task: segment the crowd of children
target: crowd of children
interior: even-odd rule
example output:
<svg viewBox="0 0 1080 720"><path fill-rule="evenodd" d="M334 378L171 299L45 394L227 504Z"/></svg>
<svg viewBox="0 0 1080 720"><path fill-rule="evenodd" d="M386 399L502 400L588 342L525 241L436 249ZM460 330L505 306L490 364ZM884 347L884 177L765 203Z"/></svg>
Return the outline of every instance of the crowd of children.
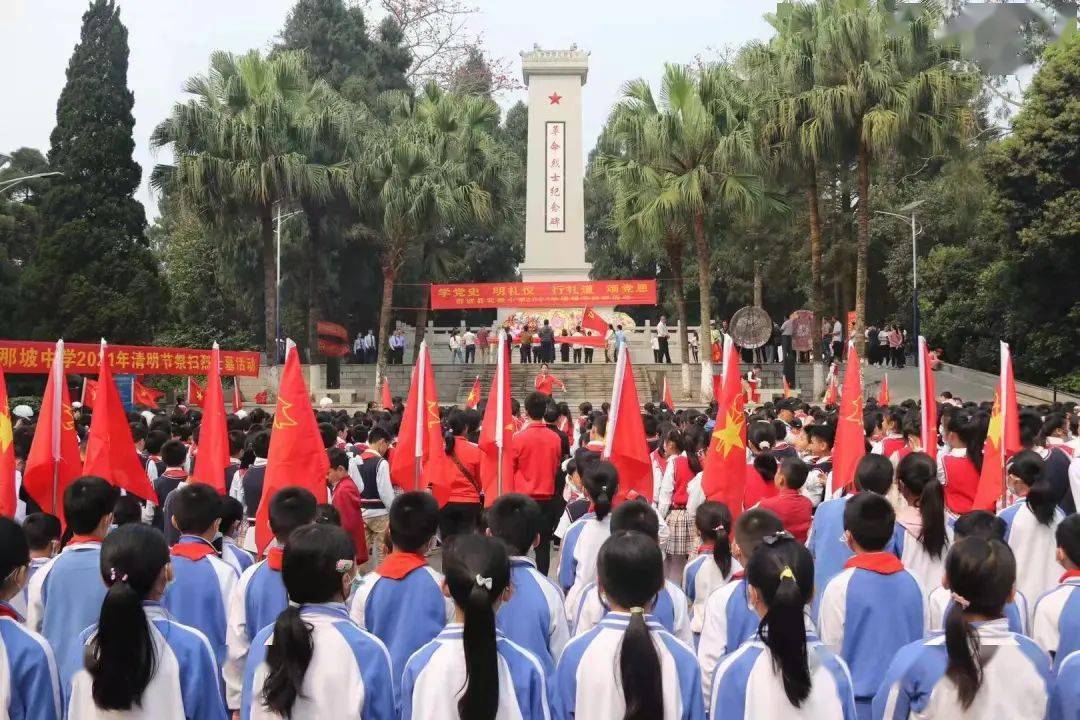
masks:
<svg viewBox="0 0 1080 720"><path fill-rule="evenodd" d="M449 408L442 412L450 498L394 487L387 462L403 409L317 413L329 461L330 504L295 486L262 497L272 418L262 410L228 418L233 466L226 471L227 495L187 480L197 455L198 413L180 411L132 417L132 431L157 496L143 503L96 477L79 478L63 492L63 524L25 499L18 521L0 517L0 717L15 719L186 718L562 719L957 718L1080 720L1080 526L1074 493L1080 494L1079 416L1072 405L1025 408L1020 415L1021 450L1010 457L998 507L975 506L989 409L974 403L941 403L941 448L921 448L918 406L865 407L866 451L846 492L833 478L834 411L788 399L765 403L748 416L744 492L737 508L704 496L701 471L716 413L645 405L643 418L653 469L653 497L620 494L619 471L602 457L608 428L607 407L580 406L577 416L542 393L531 393L519 407L510 493L489 499L478 484L480 411ZM249 527L263 502L275 541L261 554L255 553ZM20 424L13 437L22 454L33 428Z"/></svg>

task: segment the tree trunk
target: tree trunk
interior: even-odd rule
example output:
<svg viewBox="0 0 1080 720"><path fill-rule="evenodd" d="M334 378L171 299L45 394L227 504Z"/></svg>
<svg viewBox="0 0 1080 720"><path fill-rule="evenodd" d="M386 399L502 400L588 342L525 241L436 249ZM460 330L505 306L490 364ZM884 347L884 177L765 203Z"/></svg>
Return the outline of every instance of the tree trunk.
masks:
<svg viewBox="0 0 1080 720"><path fill-rule="evenodd" d="M259 216L262 252L264 296L264 320L265 346L270 364L277 365L278 361L277 343L276 312L277 292L275 235L272 211L272 205L268 203L259 208Z"/></svg>
<svg viewBox="0 0 1080 720"><path fill-rule="evenodd" d="M712 379L712 362L711 358L712 346L710 293L711 289L710 254L704 224L704 216L698 212L693 219L693 226L698 264L700 319L700 327L699 331L701 371L700 386L701 402L708 403L713 396Z"/></svg>
<svg viewBox="0 0 1080 720"><path fill-rule="evenodd" d="M392 308L394 286L399 266L396 252L388 249L382 266L383 280L383 288L379 319L377 346L377 360L374 393L373 397L378 397L387 362L388 343Z"/></svg>
<svg viewBox="0 0 1080 720"><path fill-rule="evenodd" d="M865 141L861 139L858 154L858 175L859 193L855 301L855 327L853 331L856 347L861 357L864 355L867 289L869 228L870 220L869 194L870 186L870 153Z"/></svg>
<svg viewBox="0 0 1080 720"><path fill-rule="evenodd" d="M318 353L318 345L317 322L326 320L325 289L325 279L322 272L323 226L324 211L317 204L309 203L302 203L308 227L308 252L309 256L308 279L308 318L307 339L311 361L315 363Z"/></svg>
<svg viewBox="0 0 1080 720"><path fill-rule="evenodd" d="M680 367L682 394L682 399L691 400L690 375L690 353L689 349L684 280L683 276L683 247L681 241L677 239L668 239L667 248L674 277L676 313L677 313L680 350Z"/></svg>
<svg viewBox="0 0 1080 720"><path fill-rule="evenodd" d="M429 306L430 299L424 298L417 311L416 322L416 326L414 330L414 345L413 358L414 364L418 356L420 345L426 335L429 313Z"/></svg>
<svg viewBox="0 0 1080 720"><path fill-rule="evenodd" d="M811 307L813 314L812 324L814 336L820 332L822 317L824 313L824 300L822 276L822 239L816 166L811 164L810 181L805 191L809 210L810 222L810 252L812 281L811 286ZM817 341L811 349L811 361L814 367L813 398L820 397L824 390L820 363L813 361L819 354Z"/></svg>
<svg viewBox="0 0 1080 720"><path fill-rule="evenodd" d="M755 259L753 261L753 306L760 308L763 307L763 286L762 263Z"/></svg>

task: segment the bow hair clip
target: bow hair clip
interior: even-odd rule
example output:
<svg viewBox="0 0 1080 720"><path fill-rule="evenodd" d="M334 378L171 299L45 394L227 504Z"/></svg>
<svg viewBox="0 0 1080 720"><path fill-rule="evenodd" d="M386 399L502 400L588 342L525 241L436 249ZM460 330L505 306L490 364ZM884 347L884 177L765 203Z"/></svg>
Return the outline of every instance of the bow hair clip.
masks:
<svg viewBox="0 0 1080 720"><path fill-rule="evenodd" d="M485 588L489 591L491 591L493 587L493 582L492 578L488 577L484 577L478 574L475 576L475 581L478 586Z"/></svg>

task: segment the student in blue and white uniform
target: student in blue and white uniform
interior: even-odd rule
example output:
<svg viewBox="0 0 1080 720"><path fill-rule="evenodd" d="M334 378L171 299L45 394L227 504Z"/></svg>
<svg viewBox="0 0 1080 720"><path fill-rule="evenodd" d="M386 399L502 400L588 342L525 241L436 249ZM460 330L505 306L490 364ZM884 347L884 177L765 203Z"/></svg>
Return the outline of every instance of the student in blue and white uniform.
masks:
<svg viewBox="0 0 1080 720"><path fill-rule="evenodd" d="M956 541L971 536L1005 541L1006 525L1001 518L987 511L977 510L968 513L958 518L953 528ZM944 619L953 602L949 588L939 585L929 593L927 602L929 610L929 631L940 633L943 629ZM1012 601L1005 605L1004 611L1010 632L1028 635L1029 604L1024 596L1017 590Z"/></svg>
<svg viewBox="0 0 1080 720"><path fill-rule="evenodd" d="M29 548L29 562L26 581L21 592L10 599L11 607L21 616L26 616L28 604L28 586L34 575L43 567L59 552L62 532L60 521L56 516L42 512L36 512L26 516L22 523L22 530Z"/></svg>
<svg viewBox="0 0 1080 720"><path fill-rule="evenodd" d="M62 713L57 667L50 647L43 637L25 628L20 615L10 604L11 599L21 595L27 581L30 556L25 535L17 523L7 517L0 517L0 717L12 720L60 720Z"/></svg>
<svg viewBox="0 0 1080 720"><path fill-rule="evenodd" d="M1049 657L1029 638L1009 631L1004 616L1004 606L1013 596L1017 564L1009 547L1000 541L969 536L955 543L946 559L946 583L953 595L953 605L946 617L944 632L906 646L894 658L872 705L875 720L983 718L1008 718L1012 720L1040 720L1045 717L1052 678ZM972 654L972 644L976 642L976 652Z"/></svg>
<svg viewBox="0 0 1080 720"><path fill-rule="evenodd" d="M560 560L557 576L558 582L565 594L568 619L573 620L573 613L578 606L578 601L586 585L596 580L597 569L596 565L599 548L610 535L610 514L613 500L618 492L618 475L610 464L594 461L587 464L581 473L584 490L592 505L592 510L570 525L562 541Z"/></svg>
<svg viewBox="0 0 1080 720"><path fill-rule="evenodd" d="M1060 498L1046 478L1044 461L1035 451L1025 450L1014 455L1007 468L1007 488L1020 499L998 514L1007 524L1006 540L1016 558L1017 572L1016 587L1032 602L1055 586L1061 573L1060 567L1057 563L1055 529L1065 516L1058 506Z"/></svg>
<svg viewBox="0 0 1080 720"><path fill-rule="evenodd" d="M380 640L357 626L350 618L344 602L356 573L354 544L348 533L335 525L309 524L293 532L284 548L282 574L291 603L278 617L273 625L263 628L253 641L245 670L241 711L242 720L278 718L317 718L329 720L360 720L396 717L395 681L386 647Z"/></svg>
<svg viewBox="0 0 1080 720"><path fill-rule="evenodd" d="M1056 536L1058 547L1056 553L1057 559L1064 571L1057 586L1046 593L1035 602L1031 637L1055 659L1055 670L1059 668L1065 657L1080 649L1080 515L1073 514L1064 519L1057 527Z"/></svg>
<svg viewBox="0 0 1080 720"><path fill-rule="evenodd" d="M689 602L679 586L667 579L652 604L651 615L666 630L690 646L693 642L688 611ZM651 505L643 500L627 500L611 513L611 533L632 531L640 533L659 541L659 517ZM601 621L610 610L598 582L586 586L579 597L573 629L574 636L582 635Z"/></svg>
<svg viewBox="0 0 1080 720"><path fill-rule="evenodd" d="M1061 662L1051 696L1046 720L1075 720L1080 717L1080 651L1076 651L1065 657Z"/></svg>
<svg viewBox="0 0 1080 720"><path fill-rule="evenodd" d="M237 572L218 556L212 540L218 533L220 496L210 485L189 483L175 490L172 496L172 521L181 534L178 543L171 547L174 581L167 590L162 603L176 621L199 629L209 640L219 666L226 661L227 608L237 581Z"/></svg>
<svg viewBox="0 0 1080 720"><path fill-rule="evenodd" d="M401 700L401 720L455 720L462 718L481 720L548 720L549 714L546 673L536 656L507 638L496 629L495 613L500 603L506 601L513 591L510 585L510 561L505 545L496 539L477 535L459 534L444 548L443 565L445 576L443 587L454 603L454 618L436 637L413 654L407 663L402 677Z"/></svg>
<svg viewBox="0 0 1080 720"><path fill-rule="evenodd" d="M443 576L427 564L426 556L438 526L439 509L436 499L427 492L408 492L396 497L389 511L389 533L392 549L375 570L364 577L351 600L351 616L360 626L380 638L388 648L396 677L400 677L410 656L437 636L453 616L454 610L453 602L443 594Z"/></svg>
<svg viewBox="0 0 1080 720"><path fill-rule="evenodd" d="M667 720L702 720L705 716L699 669L691 649L665 630L649 613L652 603L665 584L662 554L654 538L635 532L614 533L602 546L598 558L599 585L611 608L602 621L588 632L571 640L564 651L556 671L553 706L555 719L562 720L573 718L663 718Z"/></svg>
<svg viewBox="0 0 1080 720"><path fill-rule="evenodd" d="M500 497L485 513L489 534L503 541L512 555L510 559L510 576L513 592L509 599L500 605L496 617L497 629L510 640L525 648L539 659L548 677L553 674L556 662L569 638L569 631L561 590L547 577L539 573L528 553L539 542L542 513L539 503L523 494L508 494Z"/></svg>
<svg viewBox="0 0 1080 720"><path fill-rule="evenodd" d="M900 560L884 549L893 535L896 514L887 499L874 493L858 493L845 506L845 536L855 555L848 560L843 571L831 580L822 596L817 626L822 641L846 662L851 672L857 715L862 720L870 719L872 701L892 657L902 647L923 637L926 624L926 614L923 591L915 577L905 569Z"/></svg>
<svg viewBox="0 0 1080 720"><path fill-rule="evenodd" d="M101 543L112 522L112 511L118 495L116 489L103 479L89 476L76 479L64 492L64 512L68 526L74 534L61 553L40 569L31 580L28 591L27 626L46 637L59 663L79 647L79 634L96 621L106 589L100 582L100 561Z"/></svg>
<svg viewBox="0 0 1080 720"><path fill-rule="evenodd" d="M698 549L698 555L688 562L683 575L683 590L691 604L690 625L696 645L704 623L706 601L713 591L731 581L734 574L743 568L732 558L730 537L733 521L730 511L724 503L709 501L699 506L695 513L695 525L703 544Z"/></svg>
<svg viewBox="0 0 1080 720"><path fill-rule="evenodd" d="M903 530L898 536L898 554L906 570L915 576L925 591L940 585L944 573L945 556L952 541L952 532L946 523L944 490L937 476L937 466L933 458L923 452L911 452L900 461L897 472L899 490L906 503L896 514L896 522Z"/></svg>
<svg viewBox="0 0 1080 720"><path fill-rule="evenodd" d="M756 637L725 657L717 667L710 694L711 720L742 720L746 718L792 718L854 720L856 716L851 677L844 663L821 642L807 626L805 610L813 595L813 562L808 550L784 530L764 539L747 564L746 574L751 602L762 623Z"/></svg>
<svg viewBox="0 0 1080 720"><path fill-rule="evenodd" d="M250 646L256 635L265 627L274 623L279 615L288 605L288 596L282 576L283 552L286 540L294 530L313 521L317 505L314 495L309 491L296 487L288 487L276 493L269 501L269 524L276 540L266 551L266 559L253 565L242 574L231 597L228 611L227 658L222 671L226 689L226 704L230 711L240 709L243 677Z"/></svg>
<svg viewBox="0 0 1080 720"><path fill-rule="evenodd" d="M760 618L750 605L748 587L742 571L733 574L732 581L714 591L706 601L701 635L698 640L697 653L705 696L709 698L714 672L720 659L754 636L758 629ZM768 510L752 509L740 515L734 526L733 558L743 567L766 536L770 536L784 529L778 516Z"/></svg>
<svg viewBox="0 0 1080 720"><path fill-rule="evenodd" d="M127 524L111 532L102 543L99 578L108 588L97 623L83 631L61 666L62 687L67 694L67 720L112 720L152 718L156 720L224 720L226 713L219 690L220 678L211 647L203 633L173 620L159 603L173 574L168 547L160 531L142 524Z"/></svg>
<svg viewBox="0 0 1080 720"><path fill-rule="evenodd" d="M235 542L243 522L243 506L240 501L230 496L223 496L221 500L221 507L219 515L221 522L219 529L221 559L230 565L236 571L237 577L254 564L254 559L250 553L242 548Z"/></svg>

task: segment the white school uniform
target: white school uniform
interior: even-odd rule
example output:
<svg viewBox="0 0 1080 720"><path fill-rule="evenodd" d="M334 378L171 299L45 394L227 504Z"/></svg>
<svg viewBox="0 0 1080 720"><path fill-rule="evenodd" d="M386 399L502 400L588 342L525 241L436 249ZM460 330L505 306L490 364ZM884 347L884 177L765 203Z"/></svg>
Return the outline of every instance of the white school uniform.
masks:
<svg viewBox="0 0 1080 720"><path fill-rule="evenodd" d="M204 539L196 536L183 535L172 551L171 559L174 575L174 581L165 592L162 603L175 621L200 629L212 646L219 667L226 662L226 645L228 605L237 583L237 573L230 565L213 553L202 557L182 555L183 550L188 547L209 551L213 550L212 545Z"/></svg>
<svg viewBox="0 0 1080 720"><path fill-rule="evenodd" d="M983 653L992 648L993 654L983 666L983 681L972 703L966 710L962 708L955 684L945 676L947 657L944 634L937 634L909 645L897 653L873 702L873 717L877 720L905 720L909 718L924 720L987 720L991 719L1040 720L1045 717L1052 679L1049 657L1029 638L1009 631L1007 621L1001 619L974 624Z"/></svg>
<svg viewBox="0 0 1080 720"><path fill-rule="evenodd" d="M683 589L688 601L691 605L690 616L691 630L695 637L701 634L704 623L706 602L713 591L731 581L732 577L743 569L740 564L732 557L730 570L726 578L721 572L720 568L713 559L711 550L707 549L689 562L684 569L683 578Z"/></svg>
<svg viewBox="0 0 1080 720"><path fill-rule="evenodd" d="M1005 540L1015 555L1017 573L1016 588L1030 599L1036 599L1055 587L1062 571L1056 560L1056 548L1055 529L1064 517L1064 512L1057 507L1050 525L1042 525L1029 508L1025 499L1021 499L998 514L1007 524Z"/></svg>
<svg viewBox="0 0 1080 720"><path fill-rule="evenodd" d="M256 635L265 627L274 623L277 617L288 605L288 596L280 571L283 552L281 547L273 546L267 550L267 559L254 564L243 572L230 596L227 617L228 622L226 637L227 658L222 669L225 686L227 707L231 710L240 708L243 678L250 646Z"/></svg>
<svg viewBox="0 0 1080 720"><path fill-rule="evenodd" d="M576 611L581 593L585 586L597 579L597 560L600 547L610 535L610 513L601 520L597 520L595 513L589 512L570 525L562 541L560 563L557 575L558 583L566 594L566 605L569 621L574 621L572 613Z"/></svg>
<svg viewBox="0 0 1080 720"><path fill-rule="evenodd" d="M463 641L463 623L450 623L442 630L437 637L414 653L407 663L402 677L401 702L401 720L459 720L457 704L467 681ZM550 713L545 673L538 658L497 632L498 676L499 693L496 720L548 720Z"/></svg>
<svg viewBox="0 0 1080 720"><path fill-rule="evenodd" d="M797 709L791 704L784 690L782 678L767 646L759 640L752 640L724 658L716 669L710 696L710 720L742 720L752 718L776 720L855 720L856 715L850 675L844 662L808 631L806 639L811 681L810 693Z"/></svg>
<svg viewBox="0 0 1080 720"><path fill-rule="evenodd" d="M626 707L619 676L619 654L630 617L627 613L610 612L589 632L570 640L558 665L553 692L554 717L560 720L622 718ZM692 649L668 632L651 616L645 617L660 660L663 694L664 720L703 720L705 713L699 670Z"/></svg>
<svg viewBox="0 0 1080 720"><path fill-rule="evenodd" d="M570 636L562 592L552 581L537 570L532 559L522 556L511 557L510 575L513 593L509 601L503 603L497 611L496 620L497 627L507 638L528 650L541 662L547 677L553 675L556 662Z"/></svg>
<svg viewBox="0 0 1080 720"><path fill-rule="evenodd" d="M934 557L927 551L920 538L922 530L922 522L917 508L909 506L898 512L896 524L903 531L893 534L897 545L896 552L904 566L919 582L924 591L941 585L944 577L944 566L947 553L953 542L954 536L952 527L946 522L946 542L939 557Z"/></svg>
<svg viewBox="0 0 1080 720"><path fill-rule="evenodd" d="M27 614L28 605L29 583L35 575L37 571L49 563L52 558L31 558L28 567L27 580L28 586L9 601L11 608L20 616L25 618Z"/></svg>
<svg viewBox="0 0 1080 720"><path fill-rule="evenodd" d="M1080 650L1067 655L1061 662L1051 696L1046 720L1075 720L1080 717Z"/></svg>
<svg viewBox="0 0 1080 720"><path fill-rule="evenodd" d="M393 718L396 714L394 683L388 651L380 640L358 627L350 618L344 603L305 604L300 607L301 619L310 626L314 652L303 679L300 694L292 708L292 718L318 718L322 720L365 720L369 718ZM266 656L268 647L273 644L273 626L260 630L253 643L245 672L241 713L243 720L281 719L262 704L261 697L268 671Z"/></svg>
<svg viewBox="0 0 1080 720"><path fill-rule="evenodd" d="M1055 669L1059 669L1065 657L1080 649L1080 576L1062 577L1060 583L1037 600L1034 606L1031 636L1042 648L1054 656Z"/></svg>
<svg viewBox="0 0 1080 720"><path fill-rule="evenodd" d="M107 589L102 581L100 565L100 541L71 542L56 556L51 559L32 576L28 585L27 627L45 637L52 648L54 655L60 663L78 646L79 633L97 621Z"/></svg>
<svg viewBox="0 0 1080 720"><path fill-rule="evenodd" d="M927 604L929 612L929 632L943 632L944 616L950 610L953 601L951 591L943 586L938 586L928 594ZM1023 594L1017 591L1014 596L1014 601L1005 605L1004 611L1009 630L1019 634L1028 635L1029 604Z"/></svg>
<svg viewBox="0 0 1080 720"><path fill-rule="evenodd" d="M255 563L253 556L247 551L241 548L230 537L223 537L221 559L230 565L235 571L238 577L246 570Z"/></svg>
<svg viewBox="0 0 1080 720"><path fill-rule="evenodd" d="M28 629L16 618L9 615L17 614L10 604L0 601L0 605L5 611L0 617L0 717L12 720L60 720L62 712L58 670L51 648L42 636Z"/></svg>
<svg viewBox="0 0 1080 720"><path fill-rule="evenodd" d="M154 673L142 696L140 704L127 711L104 711L98 708L92 697L92 678L84 666L84 647L96 634L96 625L87 628L78 638L79 642L61 666L62 687L67 694L67 720L225 720L226 714L219 687L220 678L211 647L205 636L197 630L172 620L165 609L158 603L146 602L143 606L149 625L157 659Z"/></svg>
<svg viewBox="0 0 1080 720"><path fill-rule="evenodd" d="M731 581L714 591L706 601L702 629L697 646L697 654L705 697L710 697L714 672L720 659L756 635L761 619L750 605L747 591L748 587L741 571L733 574Z"/></svg>
<svg viewBox="0 0 1080 720"><path fill-rule="evenodd" d="M661 624L664 629L685 643L692 644L693 640L688 610L688 600L680 588L669 580L665 580L664 586L658 594L650 612L651 617ZM597 625L610 611L603 601L598 590L597 584L593 582L586 586L580 596L573 626L573 635L577 637L587 632Z"/></svg>

